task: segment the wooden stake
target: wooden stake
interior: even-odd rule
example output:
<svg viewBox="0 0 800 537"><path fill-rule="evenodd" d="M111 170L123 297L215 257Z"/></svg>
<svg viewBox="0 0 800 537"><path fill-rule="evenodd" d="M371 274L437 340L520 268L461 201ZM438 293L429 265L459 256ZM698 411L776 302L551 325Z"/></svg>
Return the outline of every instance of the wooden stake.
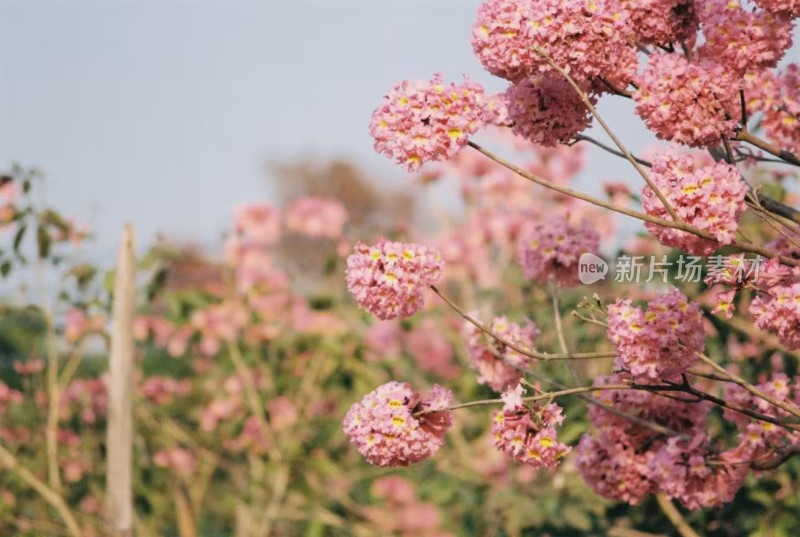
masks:
<svg viewBox="0 0 800 537"><path fill-rule="evenodd" d="M133 437L132 398L134 349L133 324L136 282L135 237L133 227L128 223L124 229L118 257L113 300L113 319L110 360L110 376L108 388L107 463L106 483L107 487L107 510L110 535L124 537L132 536L133 512L132 481L132 449Z"/></svg>

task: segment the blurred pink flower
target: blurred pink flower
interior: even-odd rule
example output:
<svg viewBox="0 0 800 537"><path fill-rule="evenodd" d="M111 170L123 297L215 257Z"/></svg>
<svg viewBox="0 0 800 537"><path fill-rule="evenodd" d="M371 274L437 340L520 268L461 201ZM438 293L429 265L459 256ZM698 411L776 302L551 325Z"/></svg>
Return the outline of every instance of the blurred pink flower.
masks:
<svg viewBox="0 0 800 537"><path fill-rule="evenodd" d="M280 238L281 230L281 222L279 210L266 202L261 202L239 207L235 210L234 224L236 232L248 240L260 245L271 245L277 243Z"/></svg>
<svg viewBox="0 0 800 537"><path fill-rule="evenodd" d="M14 370L20 375L26 376L35 374L43 370L45 364L42 359L28 359L23 361L15 360L13 363Z"/></svg>
<svg viewBox="0 0 800 537"><path fill-rule="evenodd" d="M405 334L405 345L421 370L433 373L447 379L455 378L459 374L460 368L453 361L454 352L451 344L443 333L442 327L432 318L426 318L409 332Z"/></svg>
<svg viewBox="0 0 800 537"><path fill-rule="evenodd" d="M153 461L156 466L173 470L178 476L184 479L188 479L195 474L197 465L196 457L189 450L182 448L172 448L170 449L160 450L153 455Z"/></svg>
<svg viewBox="0 0 800 537"><path fill-rule="evenodd" d="M291 203L286 210L285 219L287 229L294 232L317 238L337 239L341 236L345 225L349 218L347 211L341 203L337 200L311 196L307 196L298 199Z"/></svg>

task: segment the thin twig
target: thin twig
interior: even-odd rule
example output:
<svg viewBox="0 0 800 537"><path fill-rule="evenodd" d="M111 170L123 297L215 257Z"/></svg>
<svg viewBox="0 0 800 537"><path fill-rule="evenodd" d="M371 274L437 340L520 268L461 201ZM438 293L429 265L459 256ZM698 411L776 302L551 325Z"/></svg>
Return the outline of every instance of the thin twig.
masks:
<svg viewBox="0 0 800 537"><path fill-rule="evenodd" d="M718 364L702 353L698 353L698 357L705 363L721 374L728 377L731 381L740 386L755 396L789 413L796 417L800 418L800 409L793 405L778 400L759 389L755 386L738 376L730 372Z"/></svg>
<svg viewBox="0 0 800 537"><path fill-rule="evenodd" d="M664 227L681 230L711 241L715 240L714 236L708 232L694 227L682 222L668 220L656 217L622 206L611 203L570 188L550 182L522 169L490 151L473 141L469 141L468 145L486 156L495 162L503 166L524 178L551 190L564 194L633 218ZM751 244L747 244L737 240L730 242L732 246L742 251L749 252L769 258L777 258L784 264L788 266L798 266L798 260L777 253L766 248Z"/></svg>
<svg viewBox="0 0 800 537"><path fill-rule="evenodd" d="M781 159L785 162L796 166L800 166L800 158L790 151L784 150L777 146L752 134L752 133L747 130L742 130L737 135L735 140L746 142Z"/></svg>
<svg viewBox="0 0 800 537"><path fill-rule="evenodd" d="M662 511L667 517L682 537L700 537L686 521L679 511L670 500L664 494L657 494L657 501Z"/></svg>
<svg viewBox="0 0 800 537"><path fill-rule="evenodd" d="M668 212L674 221L681 221L675 210L658 187L651 179L647 173L637 161L626 147L605 122L594 106L586 93L582 90L571 76L563 68L556 64L550 56L544 51L534 46L534 51L543 58L550 66L561 74L580 97L586 107L597 120L614 143L657 196Z"/></svg>
<svg viewBox="0 0 800 537"><path fill-rule="evenodd" d="M551 292L554 320L557 336L562 353L568 356L572 356L568 347L563 327L558 298L558 288L555 282L552 282L551 288ZM575 366L572 360L567 360L567 364L575 384L582 384L583 382L580 375Z"/></svg>
<svg viewBox="0 0 800 537"><path fill-rule="evenodd" d="M520 354L538 360L545 361L562 360L610 358L616 356L616 352L598 352L563 354L550 354L524 348L494 333L476 319L466 313L447 297L435 286L431 284L430 288L452 309L460 316L473 325L485 334L498 342Z"/></svg>
<svg viewBox="0 0 800 537"><path fill-rule="evenodd" d="M19 463L15 456L8 451L2 446L0 446L0 464L13 472L25 483L33 489L49 504L56 510L66 526L71 536L76 537L81 537L83 534L81 529L65 501L59 494Z"/></svg>
<svg viewBox="0 0 800 537"><path fill-rule="evenodd" d="M587 141L612 154L619 157L625 158L625 155L621 152L589 136L582 134L578 134L573 138L577 141ZM649 168L653 166L651 162L634 156L633 158L640 164Z"/></svg>

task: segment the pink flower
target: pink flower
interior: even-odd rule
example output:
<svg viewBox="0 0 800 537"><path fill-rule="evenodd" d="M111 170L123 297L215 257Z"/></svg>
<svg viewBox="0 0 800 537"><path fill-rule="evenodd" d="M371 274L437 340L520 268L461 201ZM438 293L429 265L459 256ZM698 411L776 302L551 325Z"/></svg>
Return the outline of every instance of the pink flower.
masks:
<svg viewBox="0 0 800 537"><path fill-rule="evenodd" d="M554 280L559 286L572 286L580 283L578 275L578 261L583 253L595 253L599 251L599 234L588 220L582 220L580 225L571 224L566 217L558 215L541 221L533 226L526 232L521 233L518 245L518 256L526 278L544 284Z"/></svg>
<svg viewBox="0 0 800 537"><path fill-rule="evenodd" d="M800 446L800 432L787 429L775 424L750 418L741 413L726 408L723 413L723 417L736 425L739 431L740 450L747 453L751 459L758 459L766 462L770 460L770 455L776 455L793 446ZM786 419L792 417L788 412L752 394L735 384L725 384L724 400L740 407L747 408L776 419ZM776 400L786 404L800 406L800 377L791 378L783 373L775 373L768 379L756 385L758 389Z"/></svg>
<svg viewBox="0 0 800 537"><path fill-rule="evenodd" d="M580 81L590 81L602 76L625 88L636 70L636 49L629 44L625 13L621 9L620 3L615 1L586 1L564 2L553 0L534 2L530 1L488 0L479 8L478 19L473 28L473 49L485 68L491 73L515 82L532 75L537 71L548 71L552 69L543 57L536 53L537 47L550 56L554 62Z"/></svg>
<svg viewBox="0 0 800 537"><path fill-rule="evenodd" d="M762 123L764 131L768 138L783 149L800 154L800 65L794 63L787 66L785 73L775 78L775 87L772 91L771 99L767 98L764 109L764 115Z"/></svg>
<svg viewBox="0 0 800 537"><path fill-rule="evenodd" d="M650 478L649 460L653 457L650 451L638 451L626 441L608 438L599 439L589 434L584 434L576 449L575 465L586 483L598 494L609 499L636 505L646 496L654 492L657 485Z"/></svg>
<svg viewBox="0 0 800 537"><path fill-rule="evenodd" d="M365 359L371 362L391 359L399 357L401 353L401 343L402 331L398 321L379 321L370 325L364 337L364 344L366 348Z"/></svg>
<svg viewBox="0 0 800 537"><path fill-rule="evenodd" d="M703 147L717 145L723 137L732 137L738 119L728 117L727 111L734 109L738 102L739 79L724 67L709 61L690 62L680 53L654 53L649 56L649 61L643 72L637 78L638 89L633 96L636 103L636 112L659 138L673 141L695 147Z"/></svg>
<svg viewBox="0 0 800 537"><path fill-rule="evenodd" d="M394 86L381 105L373 114L369 132L375 140L375 150L406 166L410 172L416 172L424 162L448 160L465 147L470 136L486 123L486 97L482 86L466 78L461 85L445 83L438 73L431 81L404 81Z"/></svg>
<svg viewBox="0 0 800 537"><path fill-rule="evenodd" d="M532 408L522 404L516 392L503 397L506 404L503 409L493 414L492 431L494 438L494 446L514 459L535 469L545 468L552 469L556 467L561 459L570 451L569 447L559 442L556 437L556 427L563 422L562 409L555 402L542 407L537 405Z"/></svg>
<svg viewBox="0 0 800 537"><path fill-rule="evenodd" d="M506 93L501 93L488 96L485 108L485 114L486 124L499 127L505 127L509 125L510 119L509 121L508 101Z"/></svg>
<svg viewBox="0 0 800 537"><path fill-rule="evenodd" d="M265 405L269 413L269 421L272 428L276 430L280 430L288 427L297 422L298 416L298 411L291 399L285 396L279 396L269 400Z"/></svg>
<svg viewBox="0 0 800 537"><path fill-rule="evenodd" d="M524 389L520 383L515 388L506 390L501 394L501 398L504 404L503 411L512 411L520 407L524 406L524 402L522 396L524 393Z"/></svg>
<svg viewBox="0 0 800 537"><path fill-rule="evenodd" d="M447 379L455 378L461 370L453 361L453 349L451 344L443 333L442 327L437 324L433 319L427 318L405 335L405 345L408 351L414 358L420 370L433 373Z"/></svg>
<svg viewBox="0 0 800 537"><path fill-rule="evenodd" d="M348 289L362 307L382 320L412 316L424 306L423 290L438 281L441 276L444 264L438 251L419 245L381 240L371 248L360 242L354 247L355 253L348 257L347 262L346 280Z"/></svg>
<svg viewBox="0 0 800 537"><path fill-rule="evenodd" d="M792 44L792 21L782 14L776 15L766 11L747 11L738 0L705 0L698 3L698 14L701 20L705 41L698 51L701 57L707 57L739 74L767 69L775 66Z"/></svg>
<svg viewBox="0 0 800 537"><path fill-rule="evenodd" d="M346 210L342 204L336 200L310 196L297 199L287 207L285 215L286 226L288 230L311 237L324 238L335 240L342 235L343 229L349 218Z"/></svg>
<svg viewBox="0 0 800 537"><path fill-rule="evenodd" d="M161 347L165 347L174 330L172 323L166 319L155 316L139 315L134 318L134 325L133 330L135 338L140 341L144 341L152 336L156 346Z"/></svg>
<svg viewBox="0 0 800 537"><path fill-rule="evenodd" d="M158 376L149 378L142 383L140 390L143 396L156 404L161 405L169 404L174 400L175 396L183 396L187 395L191 392L192 386L191 380L185 379L180 380L169 377Z"/></svg>
<svg viewBox="0 0 800 537"><path fill-rule="evenodd" d="M649 427L633 421L628 416L668 428L679 433L695 434L703 431L707 423L707 417L710 411L710 405L704 402L698 403L688 403L646 391L631 389L599 390L594 395L594 399L604 405L589 405L589 418L596 429L603 435L607 434L611 438L624 440L634 446L651 444L655 439L660 439L663 435ZM618 384L627 384L632 380L629 373L616 373L608 376L597 377L593 383L596 387Z"/></svg>
<svg viewBox="0 0 800 537"><path fill-rule="evenodd" d="M234 219L236 232L248 240L260 245L271 245L279 242L281 231L281 222L279 210L266 202L259 202L244 206L238 207L235 212L235 217Z"/></svg>
<svg viewBox="0 0 800 537"><path fill-rule="evenodd" d="M661 447L650 461L652 475L660 491L669 497L677 499L688 509L692 510L717 506L730 502L743 484L750 466L742 461L737 451L731 451L715 454L705 436L699 435L690 441L675 437L671 438Z"/></svg>
<svg viewBox="0 0 800 537"><path fill-rule="evenodd" d="M771 261L761 268L758 283L758 292L750 305L749 310L757 327L777 334L783 345L792 350L800 348L800 268L791 269L778 263L776 259Z"/></svg>
<svg viewBox="0 0 800 537"><path fill-rule="evenodd" d="M767 12L777 15L782 15L797 18L800 14L800 1L796 0L754 0L756 4Z"/></svg>
<svg viewBox="0 0 800 537"><path fill-rule="evenodd" d="M722 288L714 294L714 307L711 311L711 313L723 313L727 319L732 318L735 308L735 304L734 302L737 290L735 288L731 289Z"/></svg>
<svg viewBox="0 0 800 537"><path fill-rule="evenodd" d="M15 206L19 196L19 190L16 183L13 181L7 181L0 184L0 228L12 221L17 214L17 210Z"/></svg>
<svg viewBox="0 0 800 537"><path fill-rule="evenodd" d="M97 419L103 417L107 414L108 400L106 384L102 379L79 379L71 382L61 394L60 409L62 419L66 419L74 415L78 415L84 423L91 424L96 423Z"/></svg>
<svg viewBox="0 0 800 537"><path fill-rule="evenodd" d="M64 313L64 336L67 341L72 342L77 342L88 334L95 332L102 332L105 327L105 319L101 316L90 316L84 311L76 308L72 308Z"/></svg>
<svg viewBox="0 0 800 537"><path fill-rule="evenodd" d="M473 27L472 47L475 53L487 71L494 75L513 81L520 80L531 74L538 61L532 47L533 43L531 28L531 23L535 4L530 0L486 0L479 8L477 19Z"/></svg>
<svg viewBox="0 0 800 537"><path fill-rule="evenodd" d="M512 349L485 334L471 323L465 322L464 327L467 344L467 348L472 366L478 371L478 383L487 385L494 391L501 392L518 384L530 362L531 358ZM532 351L535 347L535 340L540 333L536 326L527 318L524 326L508 321L505 317L495 317L487 328L494 334L522 349ZM474 312L470 315L474 317L478 314Z"/></svg>
<svg viewBox="0 0 800 537"><path fill-rule="evenodd" d="M0 380L0 410L5 411L8 404L18 404L23 402L24 398L22 392L21 392L10 387Z"/></svg>
<svg viewBox="0 0 800 537"><path fill-rule="evenodd" d="M176 474L185 479L192 477L196 472L197 461L193 453L186 449L180 448L172 448L170 449L160 450L153 455L153 461L155 465L159 467L172 469Z"/></svg>
<svg viewBox="0 0 800 537"><path fill-rule="evenodd" d="M41 359L28 359L24 361L15 360L13 363L13 368L19 375L28 376L38 373L44 369L44 361Z"/></svg>
<svg viewBox="0 0 800 537"><path fill-rule="evenodd" d="M218 304L211 305L195 311L191 316L191 325L201 334L200 351L207 355L213 355L218 353L222 342L234 341L249 319L248 313L241 304L230 302L225 302Z"/></svg>
<svg viewBox="0 0 800 537"><path fill-rule="evenodd" d="M729 244L734 240L740 215L746 210L745 199L748 188L735 166L723 162L711 163L702 167L691 155L680 154L675 148L659 155L654 159L650 175L653 182L665 196L682 220L692 226L712 234L716 241L706 240L690 233L649 223L644 224L661 244L678 248L692 254L707 256L723 245ZM642 207L647 214L669 220L670 216L661 201L648 185L642 188Z"/></svg>
<svg viewBox="0 0 800 537"><path fill-rule="evenodd" d="M618 353L615 362L616 366L630 371L635 381L641 383L651 383L660 379L675 380L689 367L697 361L697 354L704 349L704 337L703 320L699 306L689 300L675 288L649 302L646 312L638 307L633 307L630 299L626 300L619 299L608 307L608 334Z"/></svg>
<svg viewBox="0 0 800 537"><path fill-rule="evenodd" d="M691 43L695 38L698 28L699 21L695 10L694 0L637 0L624 2L625 8L629 16L629 25L635 35L638 42L645 44L652 44L664 46L674 43Z"/></svg>
<svg viewBox="0 0 800 537"><path fill-rule="evenodd" d="M589 127L593 117L578 94L559 73L547 73L526 78L509 87L507 93L509 118L513 123L512 129L514 133L531 141L546 146L553 146L573 140L577 134ZM592 102L596 105L596 97L590 96Z"/></svg>
<svg viewBox="0 0 800 537"><path fill-rule="evenodd" d="M402 505L412 503L416 498L412 484L407 480L398 476L388 476L377 479L371 486L372 494L378 497L384 498L390 503L397 505Z"/></svg>
<svg viewBox="0 0 800 537"><path fill-rule="evenodd" d="M367 394L360 403L355 403L348 412L343 423L345 433L370 464L386 467L403 466L421 461L435 454L444 443L444 434L452 424L452 412L447 409L452 402L452 392L435 384L428 396L423 396L413 391L408 384L392 381Z"/></svg>

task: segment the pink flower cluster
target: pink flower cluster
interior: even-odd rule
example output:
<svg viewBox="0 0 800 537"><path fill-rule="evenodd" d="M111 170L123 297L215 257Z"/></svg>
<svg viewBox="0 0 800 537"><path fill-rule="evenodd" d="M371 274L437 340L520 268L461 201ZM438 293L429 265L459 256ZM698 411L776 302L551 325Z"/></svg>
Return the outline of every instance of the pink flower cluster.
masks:
<svg viewBox="0 0 800 537"><path fill-rule="evenodd" d="M699 23L693 0L637 0L628 1L624 4L629 16L629 24L638 42L645 44L652 44L664 46L673 43L691 43L696 35Z"/></svg>
<svg viewBox="0 0 800 537"><path fill-rule="evenodd" d="M60 418L64 420L76 415L86 424L93 424L107 415L108 403L107 385L103 379L79 379L71 382L61 394L61 398L59 404Z"/></svg>
<svg viewBox="0 0 800 537"><path fill-rule="evenodd" d="M696 433L704 430L710 410L710 405L704 402L696 403L687 403L647 391L630 389L614 390L596 391L594 399L624 414L619 415L599 405L589 405L589 417L592 423L597 429L614 437L624 437L625 441L635 445L647 445L661 434L641 423L643 421L659 425L680 433ZM633 379L629 373L616 373L608 376L597 377L593 384L598 387L618 384L629 384ZM629 416L642 420L638 423L630 419Z"/></svg>
<svg viewBox="0 0 800 537"><path fill-rule="evenodd" d="M238 207L235 212L234 224L236 232L250 242L263 246L276 244L279 240L281 235L281 215L279 210L265 201L244 206Z"/></svg>
<svg viewBox="0 0 800 537"><path fill-rule="evenodd" d="M196 458L192 452L186 449L177 447L175 448L159 450L153 456L153 463L158 467L171 469L179 476L185 480L195 475L197 468L197 462Z"/></svg>
<svg viewBox="0 0 800 537"><path fill-rule="evenodd" d="M285 217L286 228L291 231L316 238L338 239L342 234L345 225L349 218L347 211L341 203L337 200L311 196L306 196L296 200L287 207Z"/></svg>
<svg viewBox="0 0 800 537"><path fill-rule="evenodd" d="M674 380L697 360L697 353L704 349L704 331L702 315L698 304L689 301L679 290L675 288L649 302L646 310L633 306L630 299L619 299L608 307L608 334L618 353L614 363L617 367L630 371L635 381L641 383L651 383L661 379Z"/></svg>
<svg viewBox="0 0 800 537"><path fill-rule="evenodd" d="M791 268L780 264L777 259L772 259L765 265L761 267L758 282L758 291L750 306L749 310L758 328L776 333L783 345L790 349L800 349L800 268Z"/></svg>
<svg viewBox="0 0 800 537"><path fill-rule="evenodd" d="M592 119L592 115L579 96L570 85L567 80L557 73L546 73L525 78L507 89L509 119L513 122L512 130L517 135L544 146L553 146L573 140L576 135L590 126ZM591 97L594 105L597 98Z"/></svg>
<svg viewBox="0 0 800 537"><path fill-rule="evenodd" d="M240 304L232 302L224 302L217 304L213 304L197 310L191 315L191 326L201 334L199 348L202 353L210 356L219 353L222 344L235 340L247 324L249 320L248 311Z"/></svg>
<svg viewBox="0 0 800 537"><path fill-rule="evenodd" d="M705 41L698 51L700 56L709 58L735 72L741 74L774 67L792 45L792 21L783 15L775 15L767 11L749 11L737 0L705 0L698 3Z"/></svg>
<svg viewBox="0 0 800 537"><path fill-rule="evenodd" d="M564 216L558 215L537 223L521 233L518 245L518 257L526 278L544 284L554 280L559 286L573 286L580 282L578 275L578 262L582 254L587 252L594 253L599 252L600 235L588 220L582 220L579 225L573 224Z"/></svg>
<svg viewBox="0 0 800 537"><path fill-rule="evenodd" d="M633 96L636 103L636 112L650 129L660 138L695 147L713 146L719 143L722 136L731 137L738 121L728 116L727 111L734 109L738 102L739 79L722 65L707 61L689 61L680 53L654 53L649 56L649 63L636 79L638 89Z"/></svg>
<svg viewBox="0 0 800 537"><path fill-rule="evenodd" d="M767 137L783 149L800 154L800 65L793 63L788 66L783 74L775 78L775 86L771 92L771 98L765 105L762 126Z"/></svg>
<svg viewBox="0 0 800 537"><path fill-rule="evenodd" d="M105 318L99 315L89 315L83 309L72 308L64 313L64 336L67 341L72 342L77 342L92 333L101 333L105 330L106 324Z"/></svg>
<svg viewBox="0 0 800 537"><path fill-rule="evenodd" d="M149 400L158 405L165 405L171 403L177 395L179 397L188 395L191 391L192 387L192 383L190 379L176 379L171 377L161 376L150 377L143 382L140 388L141 394Z"/></svg>
<svg viewBox="0 0 800 537"><path fill-rule="evenodd" d="M541 407L537 405L532 408L525 405L521 398L522 387L518 386L503 396L505 403L503 409L493 414L492 429L494 447L510 456L515 460L536 469L544 468L554 469L562 458L570 451L569 447L557 440L556 427L562 424L564 418L561 407L554 402Z"/></svg>
<svg viewBox="0 0 800 537"><path fill-rule="evenodd" d="M678 437L671 437L654 455L650 462L651 477L658 485L658 491L681 502L684 507L691 510L718 506L732 501L736 493L742 486L749 470L749 465L740 450L729 450L718 453L703 434L699 434L689 441Z"/></svg>
<svg viewBox="0 0 800 537"><path fill-rule="evenodd" d="M472 366L478 371L478 383L488 385L493 391L500 392L517 385L530 362L531 358L512 349L506 345L487 335L472 324L467 321L464 326L468 352ZM535 339L541 334L531 321L526 319L524 326L511 322L506 317L495 317L487 328L495 335L523 350L535 350ZM475 317L477 312L473 312L471 316Z"/></svg>
<svg viewBox="0 0 800 537"><path fill-rule="evenodd" d="M616 439L610 440L584 433L577 445L575 463L578 470L585 481L597 494L612 500L625 502L632 505L638 504L644 497L653 492L653 485L648 472L651 453L647 451L640 451L628 443L621 442Z"/></svg>
<svg viewBox="0 0 800 537"><path fill-rule="evenodd" d="M800 432L787 429L772 423L753 419L730 409L724 409L723 417L736 425L739 431L739 439L742 450L747 453L750 459L756 459L766 462L772 453L776 456L794 446L800 446ZM789 413L762 399L753 395L742 387L734 384L725 384L724 400L740 407L749 409L776 419L785 419L791 417ZM791 378L784 373L775 373L768 379L756 385L759 390L778 401L800 408L800 375Z"/></svg>
<svg viewBox="0 0 800 537"><path fill-rule="evenodd" d="M423 460L435 454L444 443L444 435L452 423L452 412L446 409L452 404L453 393L437 384L433 386L430 393L424 397L413 391L408 384L392 381L377 388L351 407L343 421L344 432L370 464L386 467L406 466Z"/></svg>
<svg viewBox="0 0 800 537"><path fill-rule="evenodd" d="M437 74L429 82L417 81L405 81L398 84L384 97L384 101L373 113L370 129L376 151L385 155L404 165L411 172L417 171L424 162L448 160L465 147L470 136L487 122L487 98L482 86L466 78L462 84L445 83L441 75Z"/></svg>
<svg viewBox="0 0 800 537"><path fill-rule="evenodd" d="M473 49L485 68L492 74L517 82L539 71L548 71L552 69L537 49L551 57L555 63L571 72L572 76L581 81L590 81L602 76L623 87L631 80L637 65L636 50L628 41L627 17L616 0L562 2L555 0L539 1L487 0L479 9L477 20L473 28Z"/></svg>
<svg viewBox="0 0 800 537"><path fill-rule="evenodd" d="M440 512L435 503L423 502L418 500L411 482L399 476L388 476L380 478L373 482L371 489L372 495L385 501L384 505L380 506L371 505L362 507L365 517L377 526L375 534L410 537L414 536L423 537L447 537L453 534L438 530L441 520Z"/></svg>
<svg viewBox="0 0 800 537"><path fill-rule="evenodd" d="M405 334L404 341L406 348L415 360L417 365L420 369L440 376L444 378L454 378L458 376L460 369L453 360L453 348L451 344L442 332L442 328L432 318L426 318L409 332Z"/></svg>
<svg viewBox="0 0 800 537"><path fill-rule="evenodd" d="M664 245L678 248L692 254L706 256L734 240L739 218L746 208L745 199L748 188L735 166L722 162L701 165L693 156L672 149L658 155L653 161L650 175L653 182L665 196L682 220L692 226L708 232L714 236L714 241L707 240L690 233L650 223L645 224L648 230ZM670 220L670 215L654 191L645 185L642 190L642 207L647 214Z"/></svg>
<svg viewBox="0 0 800 537"><path fill-rule="evenodd" d="M624 389L599 391L596 397L603 406L593 406L590 410L590 418L597 431L594 435L584 434L577 448L576 465L582 476L595 492L610 499L637 505L646 495L661 493L678 500L691 510L729 502L741 486L748 469L747 465L733 465L741 459L739 449L720 453L712 449L704 434L709 408L706 404L688 403L649 392ZM598 386L629 383L633 379L626 373L597 378L594 384ZM657 426L668 428L683 437L671 437L637 421L620 416L618 412ZM692 442L686 442L685 437L693 438Z"/></svg>
<svg viewBox="0 0 800 537"><path fill-rule="evenodd" d="M800 1L796 0L754 0L757 5L766 11L778 15L785 15L795 18L800 16Z"/></svg>
<svg viewBox="0 0 800 537"><path fill-rule="evenodd" d="M522 79L531 74L532 68L538 61L532 46L530 27L534 9L533 1L527 0L486 0L479 8L476 22L473 27L472 47L475 53L487 71L494 75L513 81Z"/></svg>
<svg viewBox="0 0 800 537"><path fill-rule="evenodd" d="M347 258L346 284L349 290L356 300L363 308L382 320L412 316L424 306L423 290L438 281L442 273L444 264L438 251L421 245L380 240L376 245L370 247L360 241L354 248L355 252Z"/></svg>
<svg viewBox="0 0 800 537"><path fill-rule="evenodd" d="M0 228L11 222L17 214L17 210L15 205L19 196L19 190L16 183L12 181L7 181L0 184Z"/></svg>
<svg viewBox="0 0 800 537"><path fill-rule="evenodd" d="M24 400L24 396L21 392L10 387L0 380L0 411L6 412L8 404L21 404Z"/></svg>

